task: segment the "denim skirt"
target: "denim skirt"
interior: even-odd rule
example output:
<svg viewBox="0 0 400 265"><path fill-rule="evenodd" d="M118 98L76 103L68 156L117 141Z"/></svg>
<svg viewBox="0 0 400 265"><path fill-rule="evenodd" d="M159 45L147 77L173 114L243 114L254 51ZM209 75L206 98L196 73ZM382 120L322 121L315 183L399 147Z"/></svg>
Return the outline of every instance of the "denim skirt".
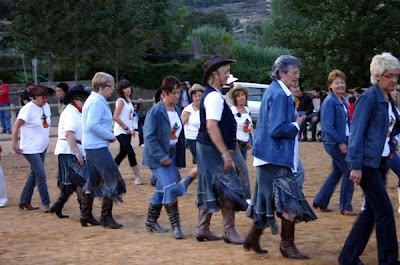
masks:
<svg viewBox="0 0 400 265"><path fill-rule="evenodd" d="M291 169L281 166L269 164L260 166L257 166L257 176L252 203L247 210L247 216L253 219L255 224L256 224L261 228L270 227L273 234L279 233L278 232L274 211L275 210L278 217L281 217L284 212L286 213L297 222L305 221L306 222L318 219L306 200L301 188L297 183Z"/></svg>
<svg viewBox="0 0 400 265"><path fill-rule="evenodd" d="M243 187L233 166L229 171L224 171L224 164L220 153L215 146L203 144L198 142L196 143L197 155L198 173L197 206L208 210L210 213L218 211L220 208L219 202L225 200L229 200L236 203L235 210L238 211L245 211L248 205L247 205Z"/></svg>
<svg viewBox="0 0 400 265"><path fill-rule="evenodd" d="M68 154L58 154L58 169L57 184L61 191L67 194L74 192L76 189L76 187L83 187L88 179L88 174L86 166L86 162L82 167L75 156L76 155Z"/></svg>
<svg viewBox="0 0 400 265"><path fill-rule="evenodd" d="M156 168L151 168L151 170L156 179L156 189L153 195L150 200L150 203L155 205L166 204L173 202L176 198L181 196L185 194L185 190L184 186L177 184L179 179L181 178L179 171L176 167L176 150L168 154L171 160L171 164L167 166L163 166Z"/></svg>
<svg viewBox="0 0 400 265"><path fill-rule="evenodd" d="M121 195L126 192L125 183L112 156L107 147L97 149L85 149L87 166L89 177L86 183L84 188L84 192L88 191L95 196L104 197L110 198L116 202L123 202Z"/></svg>

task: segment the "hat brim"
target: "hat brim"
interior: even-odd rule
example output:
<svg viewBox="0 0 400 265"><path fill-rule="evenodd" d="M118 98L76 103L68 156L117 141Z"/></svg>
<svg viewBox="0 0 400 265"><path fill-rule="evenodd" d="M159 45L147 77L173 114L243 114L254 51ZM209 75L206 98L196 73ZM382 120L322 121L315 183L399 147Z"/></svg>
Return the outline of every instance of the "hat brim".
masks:
<svg viewBox="0 0 400 265"><path fill-rule="evenodd" d="M249 89L247 87L243 86L235 86L235 87L229 90L227 94L228 98L233 102L234 102L233 97L234 92L238 91L239 90L245 91L243 92L247 95L247 99L249 95Z"/></svg>
<svg viewBox="0 0 400 265"><path fill-rule="evenodd" d="M74 96L78 94L80 94L88 96L90 95L90 92L85 90L84 91L80 90L76 90L78 91L73 91L73 92L68 94L64 97L63 102L66 105L68 105L73 97Z"/></svg>
<svg viewBox="0 0 400 265"><path fill-rule="evenodd" d="M204 85L207 85L207 80L211 73L220 67L224 65L233 64L231 63L235 63L238 61L231 59L227 59L220 61L212 65L208 68L205 71L203 75L203 81Z"/></svg>

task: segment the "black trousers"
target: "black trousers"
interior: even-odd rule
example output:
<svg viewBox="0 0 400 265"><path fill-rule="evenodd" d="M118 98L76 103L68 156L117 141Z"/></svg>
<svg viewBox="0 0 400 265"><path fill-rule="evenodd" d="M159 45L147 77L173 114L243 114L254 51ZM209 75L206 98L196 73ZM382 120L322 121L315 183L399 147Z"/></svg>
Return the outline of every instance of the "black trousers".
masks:
<svg viewBox="0 0 400 265"><path fill-rule="evenodd" d="M118 141L120 144L120 150L116 157L115 156L115 161L117 165L121 165L120 164L124 158L128 155L129 163L131 167L133 167L137 165L137 163L135 153L131 144L131 135L123 134L121 134L116 137Z"/></svg>

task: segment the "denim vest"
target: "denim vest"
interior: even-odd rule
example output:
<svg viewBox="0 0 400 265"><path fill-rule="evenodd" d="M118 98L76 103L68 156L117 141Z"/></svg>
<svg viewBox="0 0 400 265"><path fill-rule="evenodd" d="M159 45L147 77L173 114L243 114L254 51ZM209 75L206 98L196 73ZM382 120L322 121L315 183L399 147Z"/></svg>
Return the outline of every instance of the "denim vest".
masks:
<svg viewBox="0 0 400 265"><path fill-rule="evenodd" d="M388 104L385 100L383 93L378 85L373 85L357 99L354 112L354 116L351 124L352 128L349 139L348 152L346 159L349 163L351 169L360 169L364 166L375 168L379 168L379 167L389 125L388 108ZM391 139L389 142L391 152L395 150L395 142L392 138L400 132L399 116L395 108L395 104L389 94L389 99L392 105L393 111L396 117L396 122L391 134Z"/></svg>
<svg viewBox="0 0 400 265"><path fill-rule="evenodd" d="M342 143L347 144L346 125L349 124L349 116L350 114L348 105L345 99L342 97L343 104L341 103L334 93L330 93L326 98L323 103L321 107L321 116L322 138L324 144L331 145L336 145ZM343 107L343 106L347 109L347 114Z"/></svg>
<svg viewBox="0 0 400 265"><path fill-rule="evenodd" d="M224 99L224 105L221 119L218 123L219 127L221 131L222 137L227 148L231 150L235 150L236 146L236 131L237 125L231 110ZM216 90L209 85L207 85L202 97L200 107L200 127L198 136L197 141L203 144L210 145L214 145L207 131L206 122L206 113L204 105L204 101L207 95Z"/></svg>
<svg viewBox="0 0 400 265"><path fill-rule="evenodd" d="M148 112L146 116L143 132L144 136L144 143L143 160L142 164L151 168L157 168L162 166L161 162L169 157L171 129L170 123L167 111L163 102L161 101L151 108ZM176 167L185 167L185 143L184 130L182 129L176 145ZM181 114L175 105L174 106L180 116Z"/></svg>
<svg viewBox="0 0 400 265"><path fill-rule="evenodd" d="M256 157L272 164L293 168L295 137L297 136L298 130L292 122L296 122L295 102L291 95L286 94L278 82L274 80L264 94L262 100L255 135L253 142L252 154Z"/></svg>

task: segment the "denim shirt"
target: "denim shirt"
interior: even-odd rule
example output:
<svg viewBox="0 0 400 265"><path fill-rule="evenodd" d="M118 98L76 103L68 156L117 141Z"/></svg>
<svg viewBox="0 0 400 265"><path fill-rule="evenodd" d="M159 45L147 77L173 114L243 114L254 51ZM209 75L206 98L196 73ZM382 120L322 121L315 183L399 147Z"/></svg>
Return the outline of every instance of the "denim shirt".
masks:
<svg viewBox="0 0 400 265"><path fill-rule="evenodd" d="M348 105L345 99L342 97L343 105L334 93L330 93L326 98L323 103L321 107L321 116L322 138L324 144L331 145L337 145L341 143L347 144L346 127L349 121L349 114L350 114ZM347 110L347 114L345 110L344 111L343 104Z"/></svg>
<svg viewBox="0 0 400 265"><path fill-rule="evenodd" d="M298 130L293 123L296 121L295 102L291 95L286 94L278 82L274 80L264 94L262 100L255 135L253 142L252 155L269 163L276 165L284 166L289 168L293 168L295 137L297 136Z"/></svg>
<svg viewBox="0 0 400 265"><path fill-rule="evenodd" d="M388 108L388 104L385 100L383 93L378 85L373 85L356 101L353 120L352 121L352 128L349 139L348 152L346 159L349 163L350 169L360 170L364 166L375 168L379 168L379 167L389 125ZM391 134L391 139L389 142L391 152L395 150L395 144L392 138L400 132L399 116L395 110L396 122ZM395 108L395 104L389 94L389 99L393 108Z"/></svg>
<svg viewBox="0 0 400 265"><path fill-rule="evenodd" d="M103 96L96 92L92 92L86 101L83 107L82 114L82 144L85 149L97 149L109 146L110 141L116 138L112 132L112 121L113 121L111 109L106 100Z"/></svg>
<svg viewBox="0 0 400 265"><path fill-rule="evenodd" d="M144 137L144 147L142 164L150 168L157 168L162 166L160 163L169 157L171 131L171 127L167 111L163 102L162 100L148 111L146 117L143 131ZM185 142L184 133L183 129L179 136L176 146L176 167L185 167ZM181 114L175 105L174 107L180 117Z"/></svg>

